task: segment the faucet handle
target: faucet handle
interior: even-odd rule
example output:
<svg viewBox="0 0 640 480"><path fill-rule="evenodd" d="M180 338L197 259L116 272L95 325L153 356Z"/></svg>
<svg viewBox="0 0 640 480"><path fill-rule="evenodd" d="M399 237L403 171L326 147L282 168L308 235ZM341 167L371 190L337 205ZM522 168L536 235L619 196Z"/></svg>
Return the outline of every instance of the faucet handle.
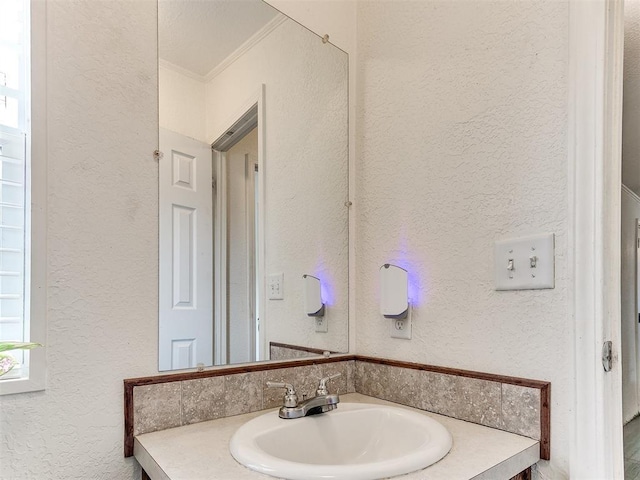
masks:
<svg viewBox="0 0 640 480"><path fill-rule="evenodd" d="M326 384L328 381L336 378L342 375L341 373L337 373L335 374L321 378L319 382L318 387L316 391L316 395L328 395L329 393Z"/></svg>
<svg viewBox="0 0 640 480"><path fill-rule="evenodd" d="M283 400L284 407L296 407L298 404L298 397L292 384L283 382L277 382L267 381L266 384L268 388L286 388L287 390Z"/></svg>

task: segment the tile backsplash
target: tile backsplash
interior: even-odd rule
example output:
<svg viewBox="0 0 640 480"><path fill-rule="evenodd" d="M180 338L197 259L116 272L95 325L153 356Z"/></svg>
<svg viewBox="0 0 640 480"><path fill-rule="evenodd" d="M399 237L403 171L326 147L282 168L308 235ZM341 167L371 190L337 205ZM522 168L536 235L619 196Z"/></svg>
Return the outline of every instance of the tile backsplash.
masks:
<svg viewBox="0 0 640 480"><path fill-rule="evenodd" d="M269 349L269 360L286 360L300 358L316 357L320 356L324 353L316 349L308 349L300 347L271 342Z"/></svg>
<svg viewBox="0 0 640 480"><path fill-rule="evenodd" d="M541 440L540 415L540 390L526 387L487 380L381 364L356 361L356 392L432 412L530 437L537 440Z"/></svg>
<svg viewBox="0 0 640 480"><path fill-rule="evenodd" d="M314 395L320 378L337 373L343 374L329 382L330 391L341 394L355 392L354 361L349 361L284 368L195 379L135 386L133 390L133 436L179 426L281 406L285 389L267 388L266 381L283 381L294 385L300 398Z"/></svg>
<svg viewBox="0 0 640 480"><path fill-rule="evenodd" d="M338 372L343 374L329 383L330 391L341 394L354 392L526 436L541 441L541 458L549 457L549 384L544 382L472 372L358 356L345 356L343 360L339 358L303 360L301 364L288 361L282 369L275 365L254 366L246 371L236 368L188 374L180 374L125 380L125 390L132 389L131 412L127 414L127 403L125 391L125 455L129 452L128 445L132 445L133 436L174 427L277 407L282 404L284 389L267 388L266 381L282 381L293 384L300 398L313 397L319 379Z"/></svg>

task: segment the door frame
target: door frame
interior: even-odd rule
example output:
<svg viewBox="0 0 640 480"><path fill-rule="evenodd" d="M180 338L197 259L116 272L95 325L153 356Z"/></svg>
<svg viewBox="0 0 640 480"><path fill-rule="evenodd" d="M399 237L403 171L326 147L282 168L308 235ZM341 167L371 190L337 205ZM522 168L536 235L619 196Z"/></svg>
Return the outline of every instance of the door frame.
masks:
<svg viewBox="0 0 640 480"><path fill-rule="evenodd" d="M216 173L216 193L214 242L214 365L223 365L228 363L228 336L227 319L228 315L227 296L228 273L227 264L227 254L228 250L227 237L228 216L227 187L227 161L225 152L213 148L214 169ZM258 153L258 163L260 167L258 178L258 194L259 198L257 251L258 255L256 262L261 278L257 279L259 284L258 299L261 317L260 322L260 338L259 343L263 350L256 352L257 360L261 360L265 351L267 324L265 310L266 293L265 274L265 226L266 196L265 182L266 162L266 130L265 85L261 84L260 88L240 105L236 112L226 124L227 128L220 132L220 137L232 125L242 118L253 108L257 105Z"/></svg>
<svg viewBox="0 0 640 480"><path fill-rule="evenodd" d="M622 75L624 32L623 0L570 0L569 5L570 31L569 65L569 130L568 135L569 181L568 249L569 273L569 306L573 322L573 354L574 376L570 470L572 478L623 478L622 403L620 352L620 254ZM614 360L612 370L606 374L601 363L602 344L607 340L613 341Z"/></svg>
<svg viewBox="0 0 640 480"><path fill-rule="evenodd" d="M640 273L640 218L635 218L635 242L634 283L634 324L635 328L634 335L635 349L636 381L636 411L640 411L640 353L639 349L640 341L640 329L639 325L640 321L640 310L639 293L640 283L639 279Z"/></svg>
<svg viewBox="0 0 640 480"><path fill-rule="evenodd" d="M257 336L258 336L256 312L258 307L256 299L257 293L256 283L258 282L257 273L257 254L256 250L258 242L256 240L256 216L259 212L256 211L256 185L257 181L255 172L259 172L258 168L259 160L251 155L245 153L245 201L246 209L245 220L246 242L246 271L251 273L247 276L247 283L246 287L247 295L247 303L249 307L249 361L252 362L256 361L260 358L256 348Z"/></svg>

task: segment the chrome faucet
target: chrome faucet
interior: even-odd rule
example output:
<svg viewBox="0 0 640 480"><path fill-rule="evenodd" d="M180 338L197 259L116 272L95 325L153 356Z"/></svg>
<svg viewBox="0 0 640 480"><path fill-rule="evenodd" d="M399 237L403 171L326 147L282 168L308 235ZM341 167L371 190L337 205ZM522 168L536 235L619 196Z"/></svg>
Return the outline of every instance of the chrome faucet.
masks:
<svg viewBox="0 0 640 480"><path fill-rule="evenodd" d="M267 387L272 388L286 388L287 390L283 400L283 405L279 411L279 417L285 419L292 419L324 413L335 409L340 400L338 394L330 394L326 385L329 380L339 377L342 373L338 373L320 379L316 392L316 396L299 402L293 385L283 382L266 382Z"/></svg>

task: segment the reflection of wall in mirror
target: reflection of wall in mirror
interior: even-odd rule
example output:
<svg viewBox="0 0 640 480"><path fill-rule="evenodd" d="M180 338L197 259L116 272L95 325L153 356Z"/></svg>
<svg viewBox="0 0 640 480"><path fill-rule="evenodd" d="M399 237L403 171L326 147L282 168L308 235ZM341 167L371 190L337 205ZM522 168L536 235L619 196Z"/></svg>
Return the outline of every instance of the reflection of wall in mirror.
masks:
<svg viewBox="0 0 640 480"><path fill-rule="evenodd" d="M161 63L159 67L159 115L160 127L206 143L212 143L207 139L206 132L205 81L190 77L166 67Z"/></svg>
<svg viewBox="0 0 640 480"><path fill-rule="evenodd" d="M348 225L346 207L348 172L348 120L347 55L292 21L287 20L237 60L206 84L160 67L160 104L161 126L210 143L220 136L250 97L264 84L266 96L266 156L265 167L266 274L284 272L284 301L268 301L262 313L267 320L265 342L274 341L337 351L348 351L348 300L347 296L348 266ZM301 276L309 273L322 279L324 300L327 305L328 333L315 333L314 320L304 315ZM204 138L200 123L191 120L205 115L206 131ZM173 96L172 88L180 88L181 92Z"/></svg>
<svg viewBox="0 0 640 480"><path fill-rule="evenodd" d="M258 131L256 127L227 152L227 157L228 247L227 263L228 285L228 363L236 363L247 362L251 360L251 350L256 348L252 343L252 333L250 329L255 328L251 318L249 295L254 291L249 284L253 281L250 277L247 259L249 247L249 235L253 235L253 231L248 228L249 215L253 216L253 210L249 204L247 196L247 182L253 183L249 177L251 172L247 171L246 158L247 154L255 163L258 157Z"/></svg>

